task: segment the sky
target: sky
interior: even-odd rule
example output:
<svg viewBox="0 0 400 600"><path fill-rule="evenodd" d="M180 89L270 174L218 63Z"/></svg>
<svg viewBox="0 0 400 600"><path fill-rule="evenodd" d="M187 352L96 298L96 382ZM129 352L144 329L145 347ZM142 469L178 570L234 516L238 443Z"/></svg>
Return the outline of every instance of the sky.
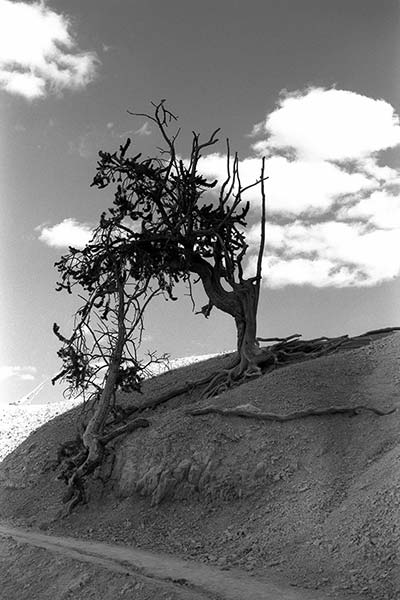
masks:
<svg viewBox="0 0 400 600"><path fill-rule="evenodd" d="M85 245L103 210L112 205L112 189L100 191L89 186L95 174L98 150L114 151L130 136L134 151L155 156L160 140L150 120L132 117L127 111L151 113L151 103L163 99L180 120L179 153L188 156L192 129L206 136L220 126L220 143L204 156L199 167L206 176L223 180L226 167L226 138L239 154L242 183L250 183L259 177L262 157L266 159L267 228L258 327L261 338L301 333L305 338L323 335L360 334L370 329L400 325L400 51L399 4L397 0L301 0L193 1L51 0L43 2L15 2L0 0L0 311L1 317L0 402L16 401L56 374L61 366L57 354L59 344L51 329L55 321L68 333L77 304L73 297L55 291L57 273L53 265L69 246ZM194 314L186 290L179 286L177 302L160 301L150 307L146 317L145 348L178 357L215 353L235 349L235 328L231 318L214 309L208 320ZM247 195L250 204L246 274L254 273L259 235L260 191L254 187ZM63 387L46 385L43 401L60 399ZM196 297L201 308L204 298L200 289Z"/></svg>

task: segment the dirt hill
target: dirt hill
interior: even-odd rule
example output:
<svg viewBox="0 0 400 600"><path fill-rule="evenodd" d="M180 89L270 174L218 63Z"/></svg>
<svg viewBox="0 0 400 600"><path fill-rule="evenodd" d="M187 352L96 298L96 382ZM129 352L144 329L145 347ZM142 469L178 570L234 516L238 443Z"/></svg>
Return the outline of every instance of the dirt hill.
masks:
<svg viewBox="0 0 400 600"><path fill-rule="evenodd" d="M40 428L0 464L0 518L17 525L29 525L52 532L133 545L139 548L166 551L225 569L241 568L255 575L273 573L302 588L319 589L334 598L400 599L400 410L384 417L365 410L350 418L347 414L318 415L281 423L234 416L211 414L193 417L186 410L211 405L226 408L247 405L250 410L283 414L304 409L364 405L385 410L400 406L400 333L378 337L368 346L294 364L272 372L210 400L200 400L198 392L179 397L149 413L150 428L138 430L114 443L114 449L99 477L91 487L91 502L63 520L58 518L64 485L55 480L54 460L59 442L73 438L79 407L58 417ZM225 365L229 357L219 357L162 375L147 382L143 397L124 398L124 403L139 403Z"/></svg>

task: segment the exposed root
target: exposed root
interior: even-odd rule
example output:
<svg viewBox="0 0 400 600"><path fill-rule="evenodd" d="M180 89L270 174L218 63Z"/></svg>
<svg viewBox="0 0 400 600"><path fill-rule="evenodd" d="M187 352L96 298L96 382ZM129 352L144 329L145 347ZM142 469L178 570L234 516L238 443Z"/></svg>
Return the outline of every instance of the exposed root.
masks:
<svg viewBox="0 0 400 600"><path fill-rule="evenodd" d="M234 386L239 385L250 378L256 377L274 369L283 367L293 363L332 354L337 352L361 347L370 344L376 335L385 335L400 329L396 327L370 331L365 334L351 338L347 335L331 338L324 336L309 340L300 340L300 334L294 334L285 338L257 338L258 342L274 342L278 343L257 350L251 357L244 356L233 368L221 371L215 375L203 392L203 398L209 398L214 397Z"/></svg>
<svg viewBox="0 0 400 600"><path fill-rule="evenodd" d="M90 443L85 445L84 440L88 422L84 423L76 439L63 443L57 453L58 478L64 480L68 488L62 500L65 505L65 514L69 514L77 505L87 502L85 481L103 462L107 444L117 437L130 432L137 428L150 426L148 420L144 418L132 419L132 415L137 415L147 410L152 410L176 397L205 386L202 396L207 398L214 397L230 388L269 371L297 362L367 345L373 341L375 336L383 336L400 329L395 327L370 331L365 334L351 338L346 335L335 338L322 337L309 340L300 340L300 334L295 334L285 338L258 338L258 342L276 342L275 344L259 349L250 357L236 355L230 367L193 382L189 382L154 399L149 400L138 406L134 406L117 411L112 420L107 421L104 431L93 437ZM364 410L370 411L380 416L392 414L396 409L386 411L362 405L354 407L334 406L326 408L301 410L284 415L262 412L252 405L246 405L233 408L221 408L217 406L210 406L187 411L187 414L194 416L216 413L225 416L238 416L260 420L277 421L281 422L313 416L322 416L332 414L347 414L352 417Z"/></svg>
<svg viewBox="0 0 400 600"><path fill-rule="evenodd" d="M255 405L247 404L248 405L239 406L232 408L223 408L216 406L208 406L188 411L187 414L194 416L204 415L213 413L225 416L237 416L267 421L276 421L283 422L313 416L321 416L335 414L347 414L351 416L357 415L364 410L370 411L380 416L385 416L393 413L397 410L396 408L386 411L373 407L361 405L355 407L335 406L324 408L307 409L290 413L283 415L261 412Z"/></svg>
<svg viewBox="0 0 400 600"><path fill-rule="evenodd" d="M57 460L59 473L56 478L62 480L67 484L67 489L63 496L62 501L65 507L62 512L64 516L68 516L78 504L83 504L87 503L87 496L85 482L90 475L103 463L105 453L107 452L106 445L115 438L139 428L148 427L150 422L146 419L138 418L119 427L112 429L105 433L94 437L91 442L90 447L86 447L82 437L78 436L76 440L65 442L59 449L57 455Z"/></svg>
<svg viewBox="0 0 400 600"><path fill-rule="evenodd" d="M147 428L150 424L148 420L143 418L139 418L129 422L124 425L109 432L100 437L99 440L103 445L105 445L115 438L130 432L136 429L141 428Z"/></svg>
<svg viewBox="0 0 400 600"><path fill-rule="evenodd" d="M215 396L223 392L232 387L236 379L239 375L238 368L234 367L230 369L225 369L215 374L207 386L204 390L202 394L202 398L207 398Z"/></svg>
<svg viewBox="0 0 400 600"><path fill-rule="evenodd" d="M240 363L236 366L230 369L225 369L215 374L208 385L204 390L202 394L202 398L209 398L214 397L235 386L240 384L249 379L260 376L263 372L261 368L257 365L255 361L252 361L247 363L244 368Z"/></svg>

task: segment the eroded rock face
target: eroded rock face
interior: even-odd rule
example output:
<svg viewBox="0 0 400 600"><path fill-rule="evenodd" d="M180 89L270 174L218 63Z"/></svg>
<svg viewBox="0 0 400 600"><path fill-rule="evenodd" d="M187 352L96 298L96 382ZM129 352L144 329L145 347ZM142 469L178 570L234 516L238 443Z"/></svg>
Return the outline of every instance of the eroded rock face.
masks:
<svg viewBox="0 0 400 600"><path fill-rule="evenodd" d="M219 482L215 467L217 462L208 455L201 455L195 453L190 457L185 457L180 459L170 460L166 459L162 464L143 464L141 469L129 459L125 461L119 474L117 484L117 493L121 496L128 496L134 493L138 493L143 496L151 498L151 506L159 505L166 497L180 499L189 497L195 494L208 495L214 495Z"/></svg>
<svg viewBox="0 0 400 600"><path fill-rule="evenodd" d="M119 497L126 497L136 494L150 498L151 506L156 506L166 499L182 500L197 496L205 501L239 499L250 493L259 485L273 486L277 470L281 471L282 466L275 465L267 459L261 462L253 454L239 457L241 448L236 439L223 443L219 440L211 438L200 449L198 444L187 444L181 439L172 439L166 438L157 445L152 444L148 437L140 431L129 440L124 442L118 447L113 472L114 489Z"/></svg>

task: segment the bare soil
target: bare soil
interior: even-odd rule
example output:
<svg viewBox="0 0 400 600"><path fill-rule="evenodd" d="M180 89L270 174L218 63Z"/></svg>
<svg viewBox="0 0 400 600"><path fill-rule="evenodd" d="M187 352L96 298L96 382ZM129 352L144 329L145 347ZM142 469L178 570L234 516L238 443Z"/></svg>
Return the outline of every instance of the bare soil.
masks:
<svg viewBox="0 0 400 600"><path fill-rule="evenodd" d="M170 593L169 597L181 598L183 600L217 600L223 598L227 600L304 600L323 600L320 593L295 590L271 574L267 577L252 577L236 569L228 572L192 561L183 560L166 554L144 551L139 549L82 540L78 540L74 538L45 535L34 531L29 531L0 525L0 536L50 551L51 553L74 559L80 562L101 566L108 570L122 575L123 586L118 595L124 595L125 591L132 592L135 587L141 590L147 585L158 589L158 593ZM80 586L74 581L73 589L80 589L79 598L85 598L86 590L81 589L88 579L80 577ZM113 598L117 589L110 590L106 584L102 597ZM143 585L136 586L139 579ZM48 583L42 579L42 585ZM72 591L69 585L68 592Z"/></svg>
<svg viewBox="0 0 400 600"><path fill-rule="evenodd" d="M126 547L167 553L228 572L244 572L255 580L277 577L300 594L306 589L319 598L394 600L400 598L400 442L400 411L384 417L365 412L353 417L346 415L311 416L300 420L278 423L211 414L193 417L186 414L187 409L215 403L225 408L248 404L264 411L282 414L313 407L368 405L387 410L400 405L400 333L377 337L372 345L284 367L227 392L210 401L201 400L196 392L175 399L146 416L152 425L117 441L100 476L111 476L105 486L97 479L91 486L91 502L63 520L59 515L63 484L55 480L54 459L58 443L73 438L78 408L58 417L35 432L0 464L0 518L11 524L55 534L122 545ZM139 403L224 365L229 358L219 357L163 375L148 382L144 396L125 398L124 403ZM26 584L34 580L39 569L46 573L54 559L38 553L38 565L29 547L17 546L12 551L18 558ZM118 596L117 588L107 587L107 595L96 595L94 574L84 596L107 600ZM153 595L127 595L134 598L161 598L170 591L153 591ZM25 598L16 587L5 597L10 600ZM71 561L64 574L82 567ZM30 594L30 598L48 597Z"/></svg>

